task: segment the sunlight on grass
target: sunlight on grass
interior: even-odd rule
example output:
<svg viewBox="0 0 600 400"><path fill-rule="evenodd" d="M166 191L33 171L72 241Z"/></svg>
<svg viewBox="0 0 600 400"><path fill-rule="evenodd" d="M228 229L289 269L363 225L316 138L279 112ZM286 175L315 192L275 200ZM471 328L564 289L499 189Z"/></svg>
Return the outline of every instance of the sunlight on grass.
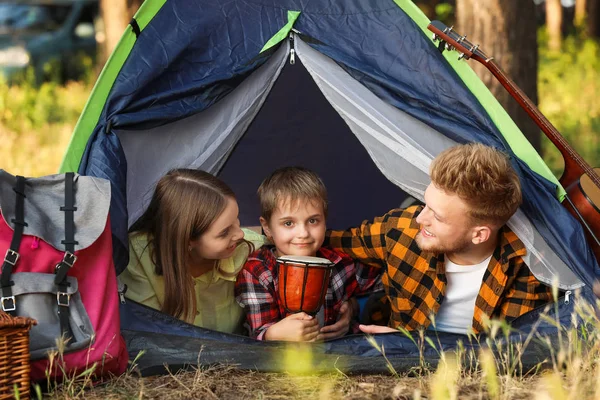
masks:
<svg viewBox="0 0 600 400"><path fill-rule="evenodd" d="M9 86L0 80L0 145L0 167L12 174L34 177L57 173L74 128L92 87L79 82L70 82L64 86L51 82L44 83L39 88L27 82L19 86Z"/></svg>
<svg viewBox="0 0 600 400"><path fill-rule="evenodd" d="M539 390L536 394L535 397L536 400L565 400L570 399L566 392L563 386L563 381L561 375L554 371L548 374L547 374L540 379Z"/></svg>
<svg viewBox="0 0 600 400"><path fill-rule="evenodd" d="M301 343L290 343L285 348L282 355L284 366L284 371L292 375L308 375L314 373L313 366L313 354L310 346L306 346Z"/></svg>
<svg viewBox="0 0 600 400"><path fill-rule="evenodd" d="M488 393L491 399L495 400L500 398L500 387L499 378L497 374L496 362L492 353L489 349L485 349L481 351L480 358L484 380L486 384Z"/></svg>
<svg viewBox="0 0 600 400"><path fill-rule="evenodd" d="M458 389L459 367L456 357L450 353L443 357L439 364L437 369L431 380L431 398L434 400L443 400L445 399L454 400L458 398Z"/></svg>

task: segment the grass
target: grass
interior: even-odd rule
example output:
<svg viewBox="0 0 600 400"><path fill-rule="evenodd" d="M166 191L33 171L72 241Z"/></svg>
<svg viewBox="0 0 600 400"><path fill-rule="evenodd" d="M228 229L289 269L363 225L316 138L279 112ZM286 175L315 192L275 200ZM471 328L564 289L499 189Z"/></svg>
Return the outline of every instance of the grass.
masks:
<svg viewBox="0 0 600 400"><path fill-rule="evenodd" d="M534 330L523 343L506 345L506 339L511 332L511 326L501 321L488 321L486 342L493 351L487 349L475 351L461 345L454 351L440 353L441 359L436 368L429 367L424 360L410 372L397 373L385 355L385 351L372 339L372 344L388 362L389 375L348 376L338 369L325 374L313 374L297 365L302 361L298 360L282 373L263 373L237 369L233 366L214 366L150 377L140 377L133 361L127 373L98 385L93 384L88 371L68 379L64 383L54 387L45 397L53 399L208 399L368 399L378 400L391 399L477 399L506 400L513 399L544 400L548 399L567 400L600 399L600 321L591 305L580 299L576 303L571 326L561 328L558 341L551 341ZM520 364L521 355L533 342L546 346L547 358L543 363L530 370L524 370ZM414 335L415 344L421 349L430 346L436 347L435 340L426 340L423 335ZM553 324L559 323L545 313L541 319ZM474 335L465 340L478 340ZM32 395L34 399L39 391L34 390Z"/></svg>
<svg viewBox="0 0 600 400"><path fill-rule="evenodd" d="M290 376L286 374L262 373L251 371L244 371L225 366L216 366L196 370L140 379L133 374L125 375L87 392L82 398L94 400L109 399L160 399L164 398L177 399L307 399L383 399L390 396L395 391L405 397L394 397L412 399L414 393L422 391L420 378L408 377L401 382L386 376L345 377L337 374L316 377L312 376ZM71 397L65 396L58 390L50 395L50 398L62 399Z"/></svg>

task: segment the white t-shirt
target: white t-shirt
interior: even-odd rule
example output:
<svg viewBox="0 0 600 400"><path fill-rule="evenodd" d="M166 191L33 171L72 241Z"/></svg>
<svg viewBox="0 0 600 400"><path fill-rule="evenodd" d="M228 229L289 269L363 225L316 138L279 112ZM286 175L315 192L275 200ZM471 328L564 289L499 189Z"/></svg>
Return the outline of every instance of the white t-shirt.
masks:
<svg viewBox="0 0 600 400"><path fill-rule="evenodd" d="M487 259L476 265L457 265L445 257L445 267L447 283L445 297L435 317L435 327L430 327L439 331L463 334L466 334L472 326L472 321L474 313L475 303L482 284L483 276L487 268L492 256L490 255Z"/></svg>

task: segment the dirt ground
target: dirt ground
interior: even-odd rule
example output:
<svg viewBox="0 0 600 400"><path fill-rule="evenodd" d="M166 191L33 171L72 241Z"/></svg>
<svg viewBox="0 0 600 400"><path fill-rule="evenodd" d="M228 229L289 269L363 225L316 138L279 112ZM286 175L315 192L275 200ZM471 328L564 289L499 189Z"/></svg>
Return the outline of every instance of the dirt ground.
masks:
<svg viewBox="0 0 600 400"><path fill-rule="evenodd" d="M297 376L243 371L230 367L213 367L207 369L160 376L140 378L131 373L115 379L105 384L81 391L75 387L62 387L51 394L49 398L60 399L83 398L93 400L124 399L290 399L337 399L352 400L357 399L392 400L443 398L472 399L485 399L490 398L481 379L470 377L462 377L454 389L447 393L431 393L431 382L441 378L430 374L423 376L407 376L397 377L390 375L346 376L341 373L323 376ZM525 378L511 383L502 394L502 399L533 399L535 386L532 380Z"/></svg>

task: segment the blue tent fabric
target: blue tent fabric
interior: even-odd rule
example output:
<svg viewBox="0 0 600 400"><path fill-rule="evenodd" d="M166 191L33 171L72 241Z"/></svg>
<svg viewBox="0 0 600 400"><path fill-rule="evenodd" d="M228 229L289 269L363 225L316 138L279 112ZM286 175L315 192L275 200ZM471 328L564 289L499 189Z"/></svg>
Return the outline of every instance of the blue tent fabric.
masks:
<svg viewBox="0 0 600 400"><path fill-rule="evenodd" d="M167 364L170 370L198 365L200 359L203 366L224 363L234 364L239 368L269 372L285 371L289 367L282 363L282 353L291 347L285 342L259 341L242 336L223 333L197 327L186 323L134 302L128 301L121 305L121 321L123 333L131 359L135 359L142 375L151 375L163 373ZM406 334L401 332L375 335L373 337L378 346L384 348L386 357L398 373L407 372L416 366L423 365L435 368L443 352L454 352L461 346L467 351L474 351L477 355L480 348L486 348L506 354L507 345L519 345L535 331L535 338L523 349L520 364L524 372L550 364L549 352L558 346L558 335L565 335L575 321L581 328L581 322L575 317L575 301L565 303L564 298L559 301L558 307L541 307L519 318L512 323L513 330L507 335L499 333L493 339L485 335L471 336L426 330L423 335L431 340L433 347L416 332ZM310 352L313 365L308 368L314 372L330 372L338 370L350 374L373 373L390 373L386 361L365 335L349 335L338 339L322 343L303 344L300 348ZM584 293L583 298L589 298L592 294ZM540 319L541 314L547 315L547 319ZM143 357L137 357L143 351Z"/></svg>
<svg viewBox="0 0 600 400"><path fill-rule="evenodd" d="M294 26L312 47L334 60L351 75L384 101L425 123L458 142L479 142L503 149L509 153L521 179L525 200L522 209L546 241L589 288L600 273L600 269L585 241L583 230L554 197L555 186L529 169L525 163L516 158L481 105L418 27L392 0L238 0L223 2L168 0L138 37L110 92L97 125L89 140L78 173L108 179L112 186L111 218L115 264L119 273L127 264L127 212L126 191L127 161L115 130L146 129L170 123L206 110L233 90L249 75L268 60L273 51L260 52L265 43L287 23L287 11L301 11ZM123 327L129 340L130 352L152 343L151 336L159 340L169 331L174 346L189 343L176 338L189 337L214 343L235 342L251 351L257 344L250 339L205 332L179 326L170 319L165 322L158 314L124 309ZM385 346L387 355L400 357L394 362L415 365L415 349L399 334L377 337ZM326 343L324 354L344 354L370 357L374 354L362 337L352 337ZM381 368L352 359L357 370ZM190 359L172 358L173 364L193 362L190 356L178 355ZM456 337L445 335L444 343L456 344ZM556 328L545 326L545 332L556 335ZM530 360L539 360L540 353L534 353ZM159 351L162 344L158 341L153 349ZM525 332L533 325L524 325L520 328ZM567 315L561 307L560 317ZM145 338L135 332L148 333Z"/></svg>

